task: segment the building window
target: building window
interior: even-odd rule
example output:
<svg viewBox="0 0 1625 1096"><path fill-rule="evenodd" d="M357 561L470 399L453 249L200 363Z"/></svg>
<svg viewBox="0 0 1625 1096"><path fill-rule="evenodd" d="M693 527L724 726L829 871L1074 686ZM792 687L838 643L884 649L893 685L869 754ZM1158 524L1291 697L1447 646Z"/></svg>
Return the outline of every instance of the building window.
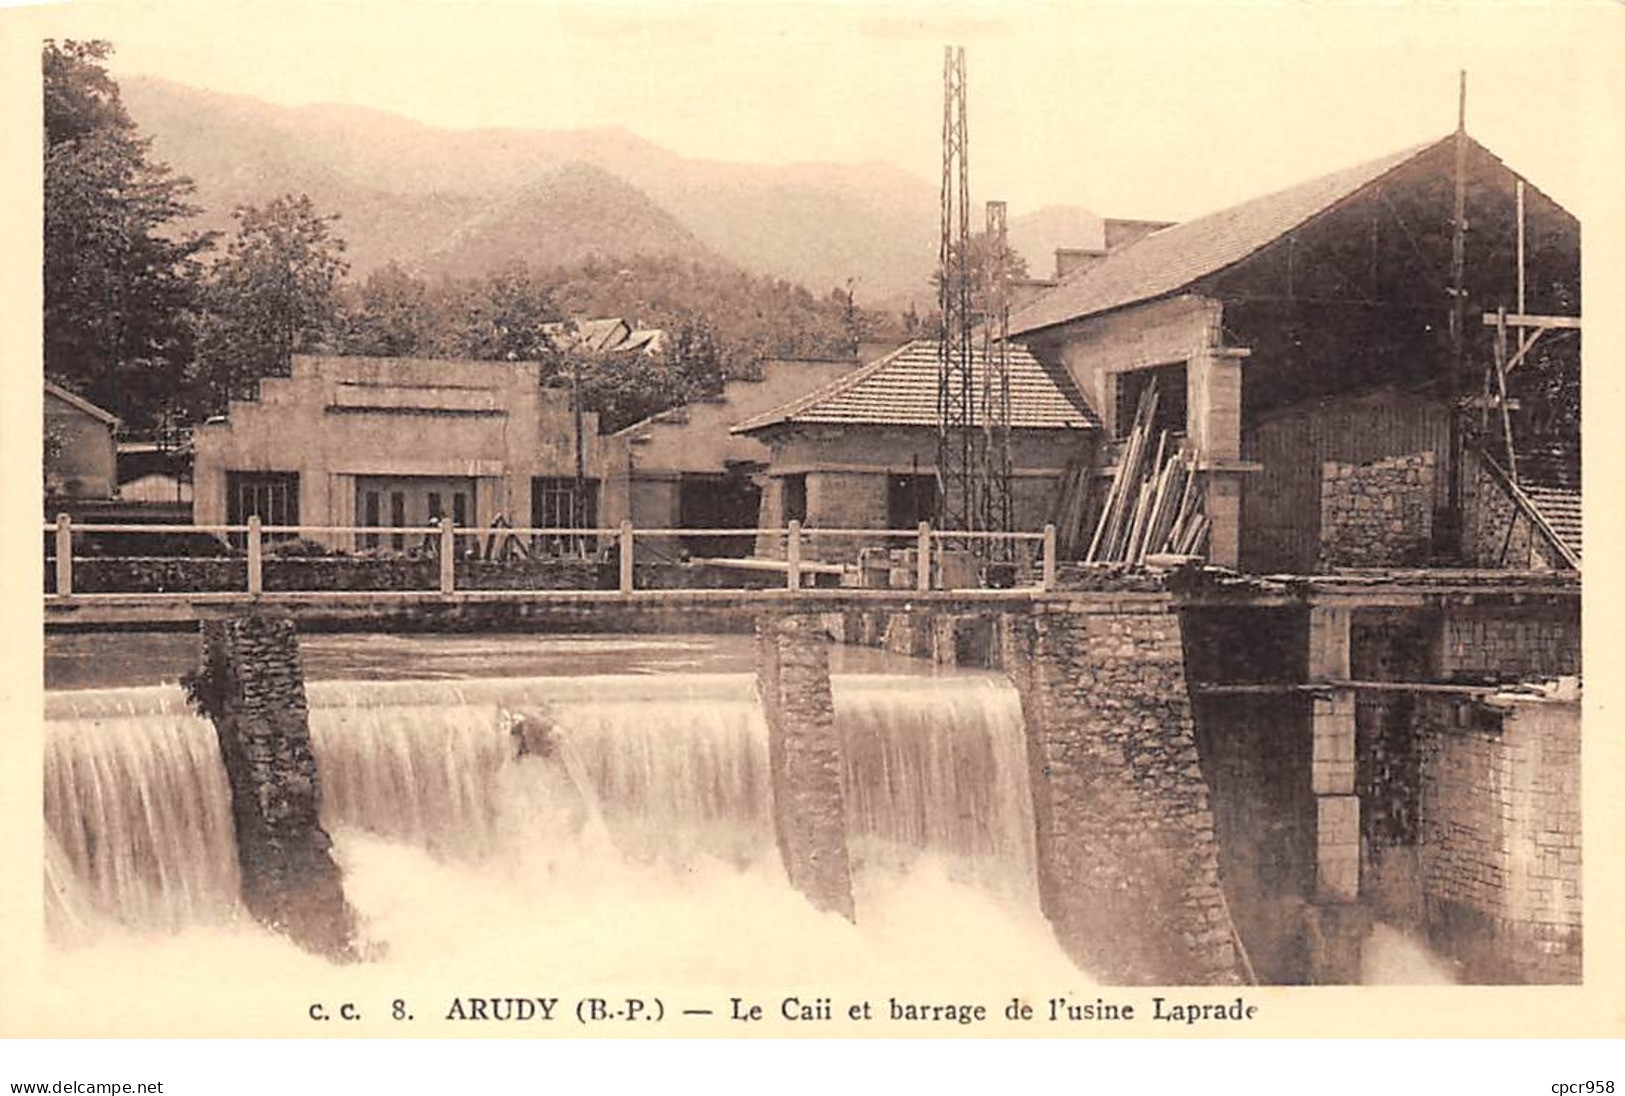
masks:
<svg viewBox="0 0 1625 1096"><path fill-rule="evenodd" d="M1126 438L1132 432L1139 404L1147 389L1155 382L1157 394L1157 405L1153 423L1153 439L1157 431L1165 430L1173 434L1184 435L1187 431L1187 367L1182 362L1117 374L1115 433L1118 438Z"/></svg>
<svg viewBox="0 0 1625 1096"><path fill-rule="evenodd" d="M805 522L807 515L807 483L805 474L786 475L782 480L782 507L783 519L785 523L792 521Z"/></svg>
<svg viewBox="0 0 1625 1096"><path fill-rule="evenodd" d="M293 526L299 524L299 473L263 472L227 472L227 524L245 525L249 518L257 515L264 526ZM294 533L267 534L267 539L293 539L298 535ZM234 544L242 539L234 535Z"/></svg>
<svg viewBox="0 0 1625 1096"><path fill-rule="evenodd" d="M537 528L590 529L597 525L599 481L592 479L578 480L572 477L535 477L532 482L532 525ZM583 555L596 549L596 539L592 537L553 534L534 537L533 550L559 555Z"/></svg>

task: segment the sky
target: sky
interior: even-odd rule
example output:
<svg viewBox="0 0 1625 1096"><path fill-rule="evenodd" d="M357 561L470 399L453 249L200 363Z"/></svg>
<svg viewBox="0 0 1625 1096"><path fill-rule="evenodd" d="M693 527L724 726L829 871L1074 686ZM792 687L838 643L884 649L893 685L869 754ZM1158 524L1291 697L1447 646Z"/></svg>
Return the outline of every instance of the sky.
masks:
<svg viewBox="0 0 1625 1096"><path fill-rule="evenodd" d="M506 3L399 0L195 5L167 2L62 5L30 14L46 33L113 40L115 74L142 73L288 105L333 102L375 107L438 126L568 128L619 125L685 156L750 162L887 161L934 183L940 169L942 48L951 42L967 48L972 199L1004 198L1014 216L1053 204L1083 205L1102 215L1182 219L1444 134L1455 125L1458 70L1468 70L1467 129L1543 189L1584 217L1588 194L1587 140L1603 124L1617 148L1621 6L1609 3L1110 4L1019 1L1001 4L690 2Z"/></svg>

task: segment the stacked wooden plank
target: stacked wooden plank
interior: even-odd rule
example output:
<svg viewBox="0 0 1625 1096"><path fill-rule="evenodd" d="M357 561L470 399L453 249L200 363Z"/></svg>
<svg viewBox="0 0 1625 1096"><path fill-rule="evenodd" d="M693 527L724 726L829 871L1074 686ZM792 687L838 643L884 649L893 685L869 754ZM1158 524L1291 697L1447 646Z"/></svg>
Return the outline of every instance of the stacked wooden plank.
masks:
<svg viewBox="0 0 1625 1096"><path fill-rule="evenodd" d="M1089 492L1095 456L1092 442L1080 450L1066 466L1053 517L1057 532L1057 546L1060 557L1068 560L1081 558L1087 545L1088 531L1086 527L1089 505Z"/></svg>
<svg viewBox="0 0 1625 1096"><path fill-rule="evenodd" d="M1143 391L1136 410L1134 426L1124 444L1086 559L1092 562L1117 562L1140 566L1151 555L1199 556L1204 548L1209 528L1208 519L1200 510L1202 496L1193 454L1183 445L1170 453L1168 431L1154 429L1158 394L1154 382Z"/></svg>

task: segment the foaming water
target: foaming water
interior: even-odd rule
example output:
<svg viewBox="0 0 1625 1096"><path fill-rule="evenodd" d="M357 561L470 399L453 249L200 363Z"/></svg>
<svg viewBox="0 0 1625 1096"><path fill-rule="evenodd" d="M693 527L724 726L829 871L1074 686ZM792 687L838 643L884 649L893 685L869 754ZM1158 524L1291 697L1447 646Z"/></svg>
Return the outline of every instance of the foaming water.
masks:
<svg viewBox="0 0 1625 1096"><path fill-rule="evenodd" d="M140 930L167 931L228 920L237 912L238 876L229 793L213 726L189 712L178 688L145 688L85 691L48 696L44 763L45 883L49 931L54 939L69 943L93 934L100 921L109 920Z"/></svg>
<svg viewBox="0 0 1625 1096"><path fill-rule="evenodd" d="M1365 985L1437 985L1456 984L1460 981L1459 972L1453 963L1430 949L1427 945L1410 933L1386 923L1377 922L1364 942L1361 953L1361 983Z"/></svg>
<svg viewBox="0 0 1625 1096"><path fill-rule="evenodd" d="M574 839L590 820L613 836L617 854L642 859L661 857L678 862L696 853L749 863L771 846L765 729L748 675L712 675L673 679L626 677L507 679L450 683L321 683L310 686L312 735L324 787L324 822L407 841L433 852L477 862L505 844L555 844ZM571 835L549 828L532 833L527 815L538 799L548 799L576 817Z"/></svg>
<svg viewBox="0 0 1625 1096"><path fill-rule="evenodd" d="M1009 972L1072 971L1032 899L1032 824L1018 701L1009 687L983 674L930 679L889 676L836 677L833 692L847 756L844 776L859 924L814 910L785 880L774 845L765 724L749 673L310 683L310 725L324 792L323 813L366 937L387 968L507 971L535 967L613 983L663 976L684 984L777 986L783 978L825 980L838 970L929 983L939 971L963 978L966 962ZM213 969L250 972L284 963L288 945L246 926L218 929L187 895L206 894L228 914L235 908L236 874L229 807L211 725L188 712L179 690L171 687L53 695L48 705L52 744L47 781L49 916L56 939L105 956L143 940L133 956L174 956L180 940L195 940ZM102 844L132 813L166 836ZM192 868L209 882L168 892ZM152 944L153 929L184 930L174 943ZM124 881L133 875L150 881L132 897ZM162 918L145 911L169 903L181 911ZM102 898L82 909L85 892Z"/></svg>

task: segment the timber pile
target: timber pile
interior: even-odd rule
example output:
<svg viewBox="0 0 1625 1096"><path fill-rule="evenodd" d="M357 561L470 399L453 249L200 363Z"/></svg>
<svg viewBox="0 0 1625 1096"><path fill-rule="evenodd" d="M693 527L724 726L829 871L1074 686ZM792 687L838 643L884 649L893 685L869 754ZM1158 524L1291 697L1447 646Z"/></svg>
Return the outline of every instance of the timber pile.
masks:
<svg viewBox="0 0 1625 1096"><path fill-rule="evenodd" d="M1069 461L1065 470L1053 520L1057 530L1058 553L1061 559L1078 560L1086 546L1089 489L1095 457L1094 445L1090 442Z"/></svg>
<svg viewBox="0 0 1625 1096"><path fill-rule="evenodd" d="M1116 562L1139 566L1151 555L1195 556L1203 551L1209 529L1209 519L1200 511L1201 493L1193 455L1184 445L1168 453L1168 431L1157 430L1154 447L1152 441L1158 396L1154 382L1141 395L1131 433L1126 440L1086 558L1090 562Z"/></svg>

